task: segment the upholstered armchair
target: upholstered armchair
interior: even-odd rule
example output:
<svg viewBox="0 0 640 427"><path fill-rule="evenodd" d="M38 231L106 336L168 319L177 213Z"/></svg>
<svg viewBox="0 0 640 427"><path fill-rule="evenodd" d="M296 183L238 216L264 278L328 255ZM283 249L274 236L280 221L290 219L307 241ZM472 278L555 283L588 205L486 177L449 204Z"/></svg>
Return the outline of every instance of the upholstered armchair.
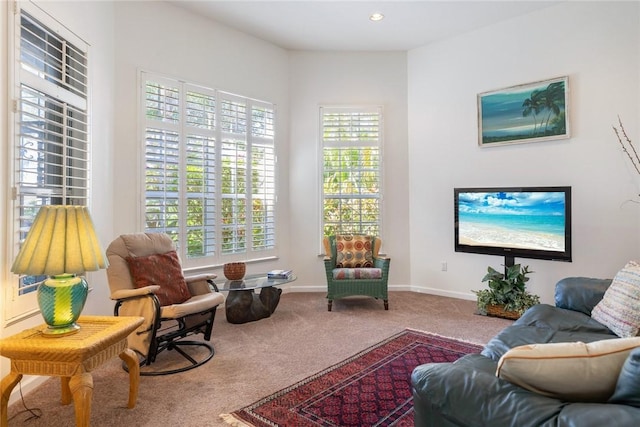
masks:
<svg viewBox="0 0 640 427"><path fill-rule="evenodd" d="M378 256L382 241L379 237L363 235L337 235L325 237L323 241L325 252L324 263L327 281L328 312L332 310L333 300L355 295L368 296L383 300L385 310L388 310L388 279L390 258Z"/></svg>
<svg viewBox="0 0 640 427"><path fill-rule="evenodd" d="M183 275L181 265L172 240L168 235L161 233L135 233L120 236L109 245L106 252L109 263L107 274L112 300L116 301L114 315L145 317L144 323L128 338L128 345L142 357L140 365L146 367L156 361L158 354L165 350L174 350L184 358L183 363L176 362L170 368L156 369L152 367L141 369L141 375L162 375L180 372L197 367L210 360L214 353L213 347L209 342L217 307L224 302L224 297L213 282L216 274L205 274L191 277ZM204 340L188 340L183 338L202 333Z"/></svg>

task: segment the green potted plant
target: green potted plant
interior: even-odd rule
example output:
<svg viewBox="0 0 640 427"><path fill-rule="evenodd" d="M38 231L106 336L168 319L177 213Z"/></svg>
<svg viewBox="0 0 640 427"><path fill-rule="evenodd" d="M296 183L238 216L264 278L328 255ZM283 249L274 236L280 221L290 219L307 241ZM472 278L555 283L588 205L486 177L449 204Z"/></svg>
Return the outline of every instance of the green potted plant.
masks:
<svg viewBox="0 0 640 427"><path fill-rule="evenodd" d="M530 278L526 276L534 271L528 270L528 266L521 267L519 263L506 268L505 274L497 271L491 267L488 267L488 271L481 282L488 282L489 289L485 289L477 291L473 291L477 297L477 306L480 314L513 319L517 319L530 307L540 303L538 296L530 293L526 290L526 283Z"/></svg>

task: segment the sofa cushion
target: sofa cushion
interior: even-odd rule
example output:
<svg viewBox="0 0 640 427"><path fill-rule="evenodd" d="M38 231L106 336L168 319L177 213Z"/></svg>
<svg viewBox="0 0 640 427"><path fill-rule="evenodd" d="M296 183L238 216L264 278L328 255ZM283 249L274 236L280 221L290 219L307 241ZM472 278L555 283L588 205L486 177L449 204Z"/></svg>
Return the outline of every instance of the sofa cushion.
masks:
<svg viewBox="0 0 640 427"><path fill-rule="evenodd" d="M610 403L628 405L636 407L640 407L640 348L635 348L628 356L622 368L616 384L615 392L610 398L608 402Z"/></svg>
<svg viewBox="0 0 640 427"><path fill-rule="evenodd" d="M538 304L529 309L512 325L504 329L491 339L482 351L483 355L497 361L509 350L518 346L536 343L567 342L574 342L579 341L586 342L599 341L608 337L612 339L618 338L610 330L584 313L560 308L545 304Z"/></svg>
<svg viewBox="0 0 640 427"><path fill-rule="evenodd" d="M617 273L608 289L605 293L603 298L594 308L591 317L606 326L616 334L621 337L626 337L637 336L640 329L640 264L630 260L624 268Z"/></svg>
<svg viewBox="0 0 640 427"><path fill-rule="evenodd" d="M635 348L640 346L640 337L609 339L587 343L579 342L536 344L521 346L512 349L503 355L498 363L495 375L526 389L547 396L572 401L595 402L605 402L613 393L622 367L630 352Z"/></svg>
<svg viewBox="0 0 640 427"><path fill-rule="evenodd" d="M559 280L555 287L555 307L581 312L587 315L591 315L592 310L602 299L607 289L611 283L612 279L604 279L581 277L570 277Z"/></svg>
<svg viewBox="0 0 640 427"><path fill-rule="evenodd" d="M341 268L369 268L374 266L373 257L373 237L364 235L336 235L336 250L337 254L336 263L336 267Z"/></svg>
<svg viewBox="0 0 640 427"><path fill-rule="evenodd" d="M155 293L161 306L183 303L191 297L184 277L182 271L178 256L174 250L163 254L154 254L146 256L130 257L126 258L135 288L140 288L153 285L160 285L160 290Z"/></svg>

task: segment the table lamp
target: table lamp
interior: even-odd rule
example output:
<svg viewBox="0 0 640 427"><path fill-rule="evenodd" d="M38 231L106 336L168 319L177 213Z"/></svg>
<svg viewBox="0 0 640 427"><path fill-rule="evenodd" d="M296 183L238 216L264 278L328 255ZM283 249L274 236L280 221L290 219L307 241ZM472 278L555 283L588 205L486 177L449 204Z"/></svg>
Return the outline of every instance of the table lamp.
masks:
<svg viewBox="0 0 640 427"><path fill-rule="evenodd" d="M43 333L50 336L61 336L76 332L80 327L75 323L84 307L88 291L88 285L84 278L76 275L89 271L96 271L108 265L96 235L88 209L83 206L44 206L41 207L11 268L13 273L29 275L46 275L51 276L38 286L37 299L41 313L48 326Z"/></svg>

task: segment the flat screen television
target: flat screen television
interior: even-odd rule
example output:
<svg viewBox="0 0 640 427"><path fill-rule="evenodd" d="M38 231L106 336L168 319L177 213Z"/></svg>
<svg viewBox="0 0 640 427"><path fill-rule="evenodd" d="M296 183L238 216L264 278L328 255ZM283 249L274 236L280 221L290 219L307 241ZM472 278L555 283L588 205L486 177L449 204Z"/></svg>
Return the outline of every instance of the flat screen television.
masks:
<svg viewBox="0 0 640 427"><path fill-rule="evenodd" d="M505 256L505 268L514 264L515 257L572 262L571 233L571 187L565 186L550 187L458 188L454 188L455 230L455 252L462 252Z"/></svg>

